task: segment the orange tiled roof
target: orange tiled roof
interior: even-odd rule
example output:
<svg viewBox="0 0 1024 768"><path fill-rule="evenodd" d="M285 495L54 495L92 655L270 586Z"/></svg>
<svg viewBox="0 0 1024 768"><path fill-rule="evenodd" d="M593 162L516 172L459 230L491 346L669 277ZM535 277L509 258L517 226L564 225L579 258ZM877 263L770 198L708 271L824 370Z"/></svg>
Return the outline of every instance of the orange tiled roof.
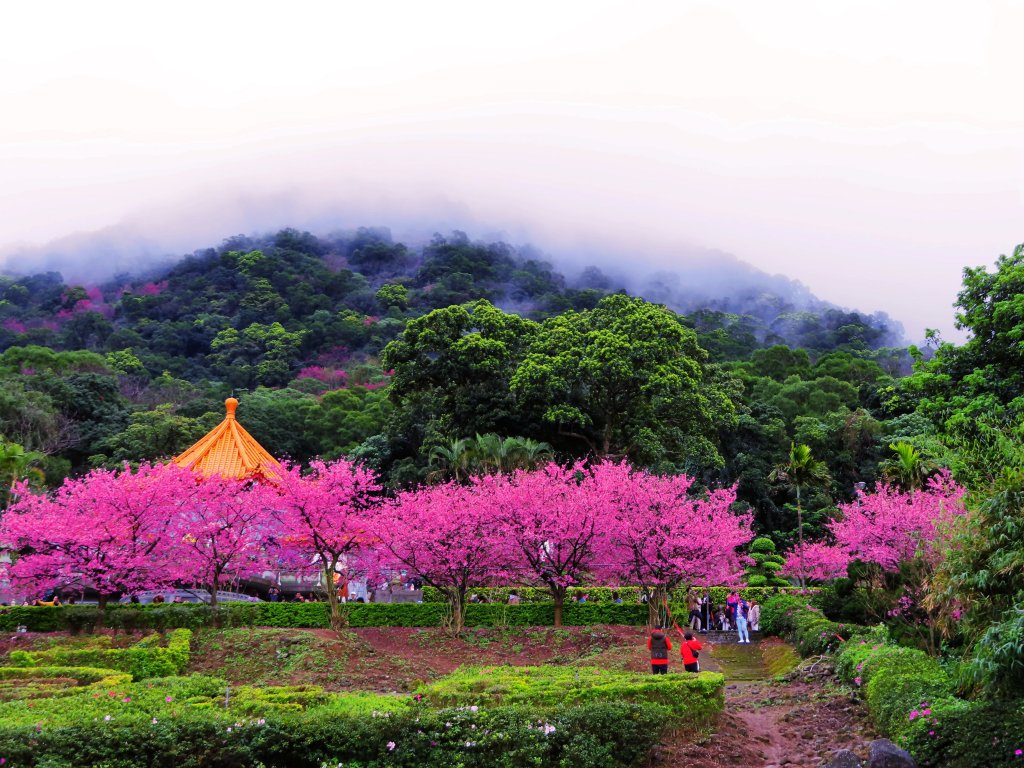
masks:
<svg viewBox="0 0 1024 768"><path fill-rule="evenodd" d="M191 469L204 476L217 475L240 479L250 478L269 479L276 477L280 465L237 421L234 415L239 401L232 397L225 401L226 415L223 421L189 449L172 460L179 466Z"/></svg>

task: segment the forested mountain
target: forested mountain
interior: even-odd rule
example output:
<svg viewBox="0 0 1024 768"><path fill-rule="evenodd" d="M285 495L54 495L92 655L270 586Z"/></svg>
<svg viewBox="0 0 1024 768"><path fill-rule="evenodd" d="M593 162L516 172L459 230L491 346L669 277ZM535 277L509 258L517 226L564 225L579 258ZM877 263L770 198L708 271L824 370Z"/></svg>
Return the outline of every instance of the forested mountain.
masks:
<svg viewBox="0 0 1024 768"><path fill-rule="evenodd" d="M458 231L416 247L393 241L386 230L364 229L322 238L290 229L262 238L237 237L147 276L119 276L101 285L68 285L56 273L0 278L0 417L5 446L18 445L32 457L8 462L11 467L31 465L51 483L92 466L170 456L188 446L222 417L224 396L240 396L239 419L270 451L299 461L350 454L371 464L394 487L548 458L622 457L661 472L687 471L709 485L738 483L740 499L754 508L759 526L784 541L794 526L791 487L768 478L787 459L791 442L806 444L828 466L830 482L804 490L811 527L825 517L834 499L850 498L856 483L876 481L892 441L915 440L938 457L937 429L897 377L910 368L908 351L884 346L896 334L883 317L843 311L810 298L798 284L773 277L778 294L741 281L730 296L709 297L703 305L671 275L652 280L635 296L594 266L568 279L533 249L473 241Z"/></svg>

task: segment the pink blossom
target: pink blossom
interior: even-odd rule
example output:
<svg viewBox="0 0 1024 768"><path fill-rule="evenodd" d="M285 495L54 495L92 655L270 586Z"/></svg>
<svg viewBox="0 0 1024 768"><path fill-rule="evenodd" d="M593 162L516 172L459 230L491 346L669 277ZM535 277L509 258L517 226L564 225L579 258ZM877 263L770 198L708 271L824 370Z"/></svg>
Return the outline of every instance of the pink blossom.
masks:
<svg viewBox="0 0 1024 768"><path fill-rule="evenodd" d="M840 517L828 524L829 533L835 544L816 543L805 546L803 558L807 572L815 578L828 579L844 575L850 562L856 559L877 564L886 570L896 570L900 564L919 556L932 561L941 557L957 519L967 513L963 503L964 490L945 472L930 479L926 489L906 492L889 485L880 485L874 493L862 494L852 503L839 505ZM796 573L799 569L799 554L793 551L787 560L785 572Z"/></svg>

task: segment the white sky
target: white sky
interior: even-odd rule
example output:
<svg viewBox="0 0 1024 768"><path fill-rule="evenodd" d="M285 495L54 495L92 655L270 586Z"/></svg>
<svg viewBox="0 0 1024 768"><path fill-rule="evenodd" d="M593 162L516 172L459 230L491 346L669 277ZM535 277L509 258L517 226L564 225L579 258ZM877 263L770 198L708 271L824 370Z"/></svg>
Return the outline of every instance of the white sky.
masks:
<svg viewBox="0 0 1024 768"><path fill-rule="evenodd" d="M302 224L333 212L360 224L396 223L401 216L471 221L529 239L551 253L585 243L643 241L642 257L662 268L684 245L722 249L763 269L800 279L822 298L866 310L884 309L905 324L908 338L919 338L927 325L952 335L952 305L965 265L989 264L1024 238L1024 101L1021 83L1024 4L971 1L646 2L210 2L145 3L131 2L4 3L0 12L0 251L127 222L169 248L186 252L239 232Z"/></svg>

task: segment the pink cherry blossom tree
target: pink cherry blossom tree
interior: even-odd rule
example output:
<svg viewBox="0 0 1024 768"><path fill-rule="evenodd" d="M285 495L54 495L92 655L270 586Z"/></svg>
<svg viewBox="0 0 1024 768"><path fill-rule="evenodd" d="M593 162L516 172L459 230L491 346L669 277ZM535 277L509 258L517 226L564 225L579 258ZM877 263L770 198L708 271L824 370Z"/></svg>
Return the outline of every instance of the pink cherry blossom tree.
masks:
<svg viewBox="0 0 1024 768"><path fill-rule="evenodd" d="M39 592L73 585L97 590L101 609L112 595L168 586L174 581L175 542L171 524L176 509L196 495L194 475L175 466L144 464L134 472L127 468L119 472L96 470L80 479L69 479L53 493L40 495L23 492L0 522L0 542L19 553L8 571L11 582L23 592Z"/></svg>
<svg viewBox="0 0 1024 768"><path fill-rule="evenodd" d="M335 577L342 565L347 574L351 569L354 559L364 551L369 541L370 508L377 502L381 488L372 472L343 459L329 464L319 461L313 462L306 474L296 465L283 466L275 483L276 497L270 497L278 524L282 553L289 561L308 569L312 563L320 570L330 606L332 628L340 629L343 624L336 591L333 587Z"/></svg>
<svg viewBox="0 0 1024 768"><path fill-rule="evenodd" d="M510 561L516 570L528 574L529 580L544 583L552 594L555 626L562 626L564 602L569 587L579 584L599 570L607 542L605 522L610 507L595 491L590 472L579 465L566 468L551 463L535 471L518 471L512 477L497 475L487 477L480 481L482 490L491 495L501 529L508 538Z"/></svg>
<svg viewBox="0 0 1024 768"><path fill-rule="evenodd" d="M463 628L467 593L470 589L487 586L510 575L510 566L505 535L491 495L482 484L465 486L452 482L400 494L395 503L377 506L373 529L379 544L381 569L403 570L442 592L452 610L452 630L459 634Z"/></svg>
<svg viewBox="0 0 1024 768"><path fill-rule="evenodd" d="M681 584L730 584L739 581L745 562L738 550L753 538L750 513L735 514L730 507L735 501L735 487L714 490L699 496L691 495L693 480L686 476L657 476L633 469L626 463L605 462L593 468L594 489L612 508L607 524L612 557L621 578L641 586L648 598L652 620L656 620L662 603Z"/></svg>
<svg viewBox="0 0 1024 768"><path fill-rule="evenodd" d="M895 486L882 484L872 493L860 493L854 502L839 505L839 516L826 526L833 543L820 542L805 549L805 560L811 577L829 579L845 575L848 566L854 559L872 563L886 571L896 571L901 564L919 558L934 566L943 557L943 550L948 546L956 520L967 513L962 500L966 491L953 481L947 471L930 478L925 489L904 491ZM799 567L794 554L787 559L786 572L795 573Z"/></svg>
<svg viewBox="0 0 1024 768"><path fill-rule="evenodd" d="M171 572L176 581L202 586L210 592L210 607L217 611L217 591L229 580L238 580L257 575L278 565L280 533L272 511L276 502L273 487L256 482L226 478L216 475L202 479L191 474L196 492L177 503L171 521L171 531L174 538L174 567Z"/></svg>
<svg viewBox="0 0 1024 768"><path fill-rule="evenodd" d="M948 606L927 598L934 571L952 542L958 523L967 513L963 500L965 490L951 479L949 472L945 471L930 478L925 489L904 491L895 486L882 484L872 493L861 493L855 501L839 505L839 517L827 525L833 543L820 542L805 551L805 562L814 578L829 579L845 575L851 562L858 560L869 565L877 573L902 571L905 577L902 587L903 593L892 610L887 614L890 619L905 613L914 615L927 631L924 639L930 652L937 653L937 623ZM799 569L798 558L791 555L786 565L789 572Z"/></svg>

